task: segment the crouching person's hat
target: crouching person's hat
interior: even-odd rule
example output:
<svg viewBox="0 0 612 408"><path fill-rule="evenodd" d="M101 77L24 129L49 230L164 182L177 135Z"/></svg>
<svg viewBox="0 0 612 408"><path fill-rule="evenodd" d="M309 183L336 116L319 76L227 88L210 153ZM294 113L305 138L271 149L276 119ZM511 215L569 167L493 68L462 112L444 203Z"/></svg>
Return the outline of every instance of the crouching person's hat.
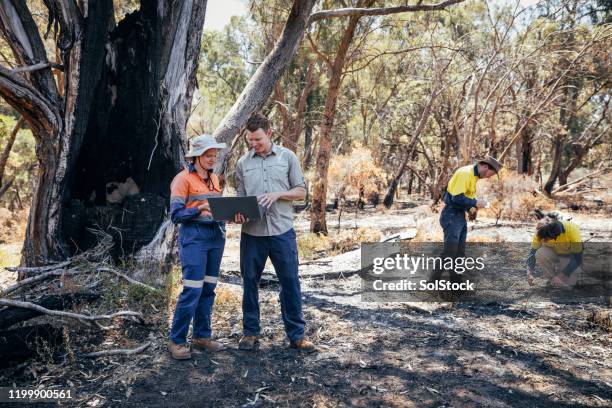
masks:
<svg viewBox="0 0 612 408"><path fill-rule="evenodd" d="M203 134L190 139L190 147L188 151L185 155L187 158L200 156L201 155L208 150L212 148L221 149L226 148L226 143L217 143L212 135Z"/></svg>
<svg viewBox="0 0 612 408"><path fill-rule="evenodd" d="M479 160L478 159L478 163L485 163L491 166L497 175L503 166L498 160L491 156L488 156L484 158Z"/></svg>

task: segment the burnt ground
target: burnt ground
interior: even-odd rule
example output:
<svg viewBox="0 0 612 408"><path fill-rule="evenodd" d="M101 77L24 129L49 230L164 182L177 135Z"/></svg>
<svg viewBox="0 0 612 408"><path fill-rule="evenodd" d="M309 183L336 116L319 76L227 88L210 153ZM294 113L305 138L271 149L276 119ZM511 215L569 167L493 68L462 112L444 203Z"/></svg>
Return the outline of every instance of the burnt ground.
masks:
<svg viewBox="0 0 612 408"><path fill-rule="evenodd" d="M288 348L281 321L277 287L273 279L266 279L260 293L263 331L261 348L254 352L237 350L241 329L240 295L235 238L230 232L214 318L215 335L230 348L217 354L197 353L191 361L172 361L165 348L169 314L154 305L142 311L153 316L147 326L116 322L116 329L102 337L98 331L87 331L67 342L73 348L0 373L0 385L73 386L78 398L65 406L184 407L222 406L335 407L339 406L458 407L604 407L612 406L612 351L609 327L590 322L593 312L609 310L608 305L591 303L559 304L550 302L502 304L420 303L361 303L359 276L353 273L359 266L354 253L304 262L301 268L307 336L319 345L319 352L305 355ZM149 340L153 344L141 354L88 359L79 357L79 352L136 345ZM470 234L494 237L502 231L505 239L513 230L518 240L529 235L529 227L492 227L483 220ZM392 232L399 232L407 214L397 214L395 219L387 213L385 227L380 220L365 217L358 223L371 223ZM587 225L587 229L602 238L609 238L609 224L600 220ZM429 222L425 217L417 225Z"/></svg>

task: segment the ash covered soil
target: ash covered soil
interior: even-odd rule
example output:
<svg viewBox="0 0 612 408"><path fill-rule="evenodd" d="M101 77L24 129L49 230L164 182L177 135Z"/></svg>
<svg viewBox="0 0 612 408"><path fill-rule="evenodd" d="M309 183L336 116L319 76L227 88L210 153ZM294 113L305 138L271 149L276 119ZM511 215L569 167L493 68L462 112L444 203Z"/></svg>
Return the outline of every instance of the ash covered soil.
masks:
<svg viewBox="0 0 612 408"><path fill-rule="evenodd" d="M556 304L551 302L469 304L451 303L367 303L360 300L359 251L301 261L301 269L307 336L319 346L318 353L302 354L289 348L281 322L278 289L269 264L263 278L260 294L263 333L259 350L252 352L237 350L241 330L241 294L238 253L238 230L232 225L229 233L213 319L215 336L229 347L226 351L213 354L196 352L191 361L173 361L166 351L168 312L145 328L124 321L114 335L131 341L132 347L149 340L153 344L141 354L99 358L95 360L58 358L2 373L1 384L72 386L78 390L77 399L66 406L185 407L219 406L340 407L347 406L449 407L607 407L612 405L612 351L609 327L593 321L592 315L610 310L605 303ZM424 206L382 214L343 215L341 228L369 227L381 229L384 234L427 229L431 235L440 234L436 216L428 214ZM527 242L533 232L531 223L505 223L495 226L495 221L485 219L471 225L469 234L474 239ZM604 217L576 218L584 233L598 241L610 241L612 223ZM72 340L73 347L94 350L111 348L108 332L103 339L95 331ZM307 222L301 215L296 224L299 233L306 230Z"/></svg>

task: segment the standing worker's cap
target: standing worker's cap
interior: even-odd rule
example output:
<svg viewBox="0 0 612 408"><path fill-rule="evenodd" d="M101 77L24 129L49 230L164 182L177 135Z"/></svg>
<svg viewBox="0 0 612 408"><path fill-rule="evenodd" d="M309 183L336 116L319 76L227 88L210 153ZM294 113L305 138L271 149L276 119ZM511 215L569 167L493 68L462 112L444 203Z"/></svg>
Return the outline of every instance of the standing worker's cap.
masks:
<svg viewBox="0 0 612 408"><path fill-rule="evenodd" d="M221 149L226 148L226 143L217 143L213 136L207 134L203 134L190 139L190 147L189 151L185 155L186 158L199 156L208 150L212 148Z"/></svg>
<svg viewBox="0 0 612 408"><path fill-rule="evenodd" d="M478 163L485 163L491 166L494 170L497 175L503 166L498 160L491 156L486 156L488 157L478 160Z"/></svg>

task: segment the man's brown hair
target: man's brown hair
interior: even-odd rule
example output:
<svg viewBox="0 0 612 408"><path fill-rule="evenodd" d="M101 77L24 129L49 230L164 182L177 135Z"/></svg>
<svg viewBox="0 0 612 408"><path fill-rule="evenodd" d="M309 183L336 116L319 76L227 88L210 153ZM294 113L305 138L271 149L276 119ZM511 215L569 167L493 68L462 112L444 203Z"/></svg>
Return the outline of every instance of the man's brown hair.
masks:
<svg viewBox="0 0 612 408"><path fill-rule="evenodd" d="M266 132L271 128L270 122L266 116L260 113L254 113L248 120L246 124L246 129L251 132L256 132L259 128Z"/></svg>

